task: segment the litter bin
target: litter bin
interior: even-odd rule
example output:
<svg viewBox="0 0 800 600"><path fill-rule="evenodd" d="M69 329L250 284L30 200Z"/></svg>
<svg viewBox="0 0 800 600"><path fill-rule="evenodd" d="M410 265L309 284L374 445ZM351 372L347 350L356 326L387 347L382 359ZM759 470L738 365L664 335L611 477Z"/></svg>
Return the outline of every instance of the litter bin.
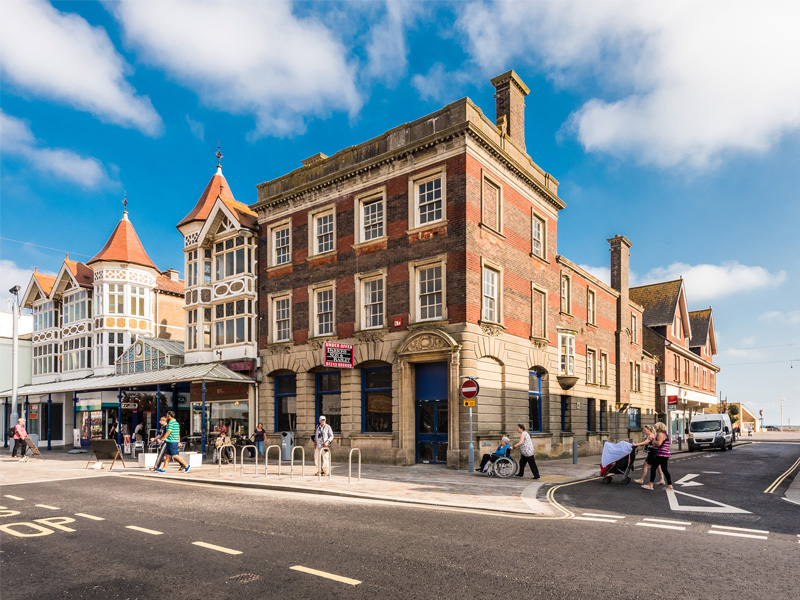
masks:
<svg viewBox="0 0 800 600"><path fill-rule="evenodd" d="M290 461L292 456L293 450L295 445L294 442L294 432L289 431L281 432L281 461Z"/></svg>

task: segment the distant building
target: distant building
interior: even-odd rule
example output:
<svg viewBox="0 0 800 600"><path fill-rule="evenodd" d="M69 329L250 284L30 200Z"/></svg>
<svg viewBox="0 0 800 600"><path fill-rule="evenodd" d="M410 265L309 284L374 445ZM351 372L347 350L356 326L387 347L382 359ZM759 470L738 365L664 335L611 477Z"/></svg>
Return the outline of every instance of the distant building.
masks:
<svg viewBox="0 0 800 600"><path fill-rule="evenodd" d="M657 409L662 419L670 420L672 437L684 436L684 431L694 414L716 411L718 400L716 394L716 377L721 369L713 363L713 357L717 352L712 309L689 311L683 279L630 288L631 299L644 307L644 349L657 358L656 376L657 386L655 400Z"/></svg>
<svg viewBox="0 0 800 600"><path fill-rule="evenodd" d="M32 344L31 335L33 324L32 316L27 314L20 314L18 318L18 362L17 383L19 388L31 383L32 359ZM12 385L12 354L13 316L11 312L0 312L0 390L10 389ZM5 432L10 425L9 421L10 415L10 405L3 404L3 409L0 413L0 432ZM3 444L7 444L4 433L0 433ZM18 410L18 414L22 414L22 411Z"/></svg>
<svg viewBox="0 0 800 600"><path fill-rule="evenodd" d="M458 391L464 376L479 376L480 394L472 411L477 458L506 434L516 437L517 422L531 429L537 453L549 456L567 455L577 440L583 452L599 452L604 439L627 438L655 417L655 358L645 352L642 339L643 308L628 293L629 240L619 235L611 239L612 286L606 285L557 252L557 217L566 204L558 197L558 182L526 154L524 104L528 89L513 70L495 78L497 119L493 122L467 98L329 157L321 153L302 161L304 167L258 186L259 260L259 346L264 378L259 388L259 418L269 431L293 430L305 441L322 413L336 432L334 454L344 457L351 446L360 448L366 460L402 464L427 462L465 468L469 441L469 412Z"/></svg>

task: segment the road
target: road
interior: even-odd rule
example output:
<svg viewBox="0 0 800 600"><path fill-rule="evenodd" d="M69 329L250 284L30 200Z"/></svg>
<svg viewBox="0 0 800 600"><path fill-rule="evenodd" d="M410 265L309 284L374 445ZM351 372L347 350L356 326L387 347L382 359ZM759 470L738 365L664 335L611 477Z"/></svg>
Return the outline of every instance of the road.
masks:
<svg viewBox="0 0 800 600"><path fill-rule="evenodd" d="M764 505L756 499L790 459L800 448L765 444L718 455L694 455L673 465L678 477L698 470L727 472L727 484L707 473L695 478L704 485L685 489L733 503L730 495L715 495L727 486L743 490L736 506L750 511L749 522L746 513L680 516L692 525L680 530L637 526L647 518L675 519L664 507L667 494L593 481L558 488L553 495L579 517L586 513L619 515L598 521L575 518L559 520L407 506L374 502L121 476L0 487L0 542L4 600L71 599L335 598L581 598L649 598L662 588L668 596L691 598L797 598L800 557L800 507L770 497ZM757 538L710 534L711 525L734 522L735 526L770 532ZM761 468L744 468L748 454Z"/></svg>

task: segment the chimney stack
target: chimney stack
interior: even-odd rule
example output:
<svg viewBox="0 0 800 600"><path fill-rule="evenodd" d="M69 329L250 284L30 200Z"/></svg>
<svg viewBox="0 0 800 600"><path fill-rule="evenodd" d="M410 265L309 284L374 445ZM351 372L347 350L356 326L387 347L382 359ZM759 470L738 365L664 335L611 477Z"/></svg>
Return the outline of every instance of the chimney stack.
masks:
<svg viewBox="0 0 800 600"><path fill-rule="evenodd" d="M521 151L526 152L525 137L525 97L529 94L530 90L513 70L511 70L492 79L491 82L496 90L496 124L502 128L501 124L505 119L506 133Z"/></svg>
<svg viewBox="0 0 800 600"><path fill-rule="evenodd" d="M611 287L620 293L617 302L615 336L616 366L616 400L618 405L622 406L630 403L630 377L629 373L631 356L631 338L629 332L631 325L629 290L629 259L632 243L625 236L616 235L609 239L611 258L610 264L611 276ZM623 427L622 432L628 431ZM623 435L619 431L616 435Z"/></svg>

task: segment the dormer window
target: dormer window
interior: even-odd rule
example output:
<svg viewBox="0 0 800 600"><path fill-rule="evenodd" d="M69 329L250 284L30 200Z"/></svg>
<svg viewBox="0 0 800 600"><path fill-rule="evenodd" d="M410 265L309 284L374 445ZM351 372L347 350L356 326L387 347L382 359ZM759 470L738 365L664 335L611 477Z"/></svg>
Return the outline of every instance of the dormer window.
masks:
<svg viewBox="0 0 800 600"><path fill-rule="evenodd" d="M35 307L34 305L33 312L34 331L40 331L54 327L54 317L53 302L47 302Z"/></svg>
<svg viewBox="0 0 800 600"><path fill-rule="evenodd" d="M64 297L63 304L63 326L89 317L91 308L86 289L81 291Z"/></svg>

